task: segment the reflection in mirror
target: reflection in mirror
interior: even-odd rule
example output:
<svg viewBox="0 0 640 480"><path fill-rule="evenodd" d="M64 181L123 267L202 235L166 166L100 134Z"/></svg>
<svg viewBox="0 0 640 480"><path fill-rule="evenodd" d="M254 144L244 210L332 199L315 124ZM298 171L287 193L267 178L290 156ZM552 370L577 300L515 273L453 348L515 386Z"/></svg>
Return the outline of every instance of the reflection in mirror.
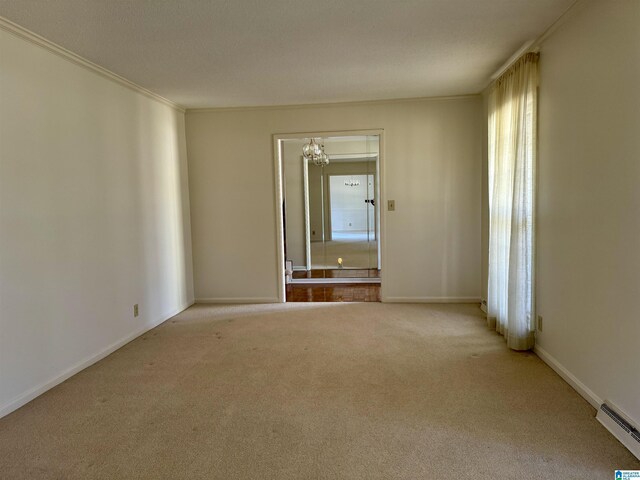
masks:
<svg viewBox="0 0 640 480"><path fill-rule="evenodd" d="M375 135L332 137L319 139L329 159L330 163L320 166L302 156L302 148L310 139L296 139L284 140L282 145L284 176L285 208L285 258L293 263L294 278L340 278L379 277L379 177L378 173L379 137Z"/></svg>

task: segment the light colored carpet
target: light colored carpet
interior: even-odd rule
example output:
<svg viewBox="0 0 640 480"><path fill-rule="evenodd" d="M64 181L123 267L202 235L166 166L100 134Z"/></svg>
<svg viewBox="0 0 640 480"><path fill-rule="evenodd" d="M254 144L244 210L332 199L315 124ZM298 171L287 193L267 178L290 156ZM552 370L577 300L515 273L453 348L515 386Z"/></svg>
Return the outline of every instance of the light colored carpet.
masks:
<svg viewBox="0 0 640 480"><path fill-rule="evenodd" d="M253 306L195 306L139 338L0 421L0 479L356 479L610 479L615 468L640 469L640 464L594 418L594 410L533 354L508 351L502 338L487 329L476 305L331 304L292 304Z"/></svg>

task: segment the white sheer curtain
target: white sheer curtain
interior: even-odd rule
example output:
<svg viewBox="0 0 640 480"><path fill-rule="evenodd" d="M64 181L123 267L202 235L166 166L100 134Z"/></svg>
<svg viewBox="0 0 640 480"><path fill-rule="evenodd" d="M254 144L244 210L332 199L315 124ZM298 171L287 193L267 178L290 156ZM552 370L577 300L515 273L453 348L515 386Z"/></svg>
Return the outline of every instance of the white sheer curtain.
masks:
<svg viewBox="0 0 640 480"><path fill-rule="evenodd" d="M489 94L488 103L489 122L488 129L489 247L488 290L488 324L506 337L508 347L517 350L527 350L534 346L534 207L536 148L538 53L527 53L496 81Z"/></svg>

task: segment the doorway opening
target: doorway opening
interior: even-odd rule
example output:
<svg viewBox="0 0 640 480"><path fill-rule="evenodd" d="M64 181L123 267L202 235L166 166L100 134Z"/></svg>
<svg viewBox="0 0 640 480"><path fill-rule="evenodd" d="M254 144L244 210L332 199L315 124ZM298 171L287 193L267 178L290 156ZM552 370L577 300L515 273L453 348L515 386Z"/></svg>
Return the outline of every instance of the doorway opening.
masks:
<svg viewBox="0 0 640 480"><path fill-rule="evenodd" d="M343 132L278 135L274 137L276 165L277 200L281 217L278 239L280 246L279 272L282 288L281 301L380 301L381 275L381 246L380 183L382 131ZM303 155L303 148L312 139L320 145L330 160L319 165Z"/></svg>

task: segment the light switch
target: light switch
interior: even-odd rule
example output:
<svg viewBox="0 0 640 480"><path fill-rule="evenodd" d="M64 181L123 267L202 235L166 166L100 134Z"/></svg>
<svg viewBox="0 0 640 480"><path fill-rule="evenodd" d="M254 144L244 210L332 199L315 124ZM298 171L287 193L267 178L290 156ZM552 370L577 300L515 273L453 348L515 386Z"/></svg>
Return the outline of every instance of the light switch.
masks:
<svg viewBox="0 0 640 480"><path fill-rule="evenodd" d="M388 200L388 211L395 211L395 200Z"/></svg>

